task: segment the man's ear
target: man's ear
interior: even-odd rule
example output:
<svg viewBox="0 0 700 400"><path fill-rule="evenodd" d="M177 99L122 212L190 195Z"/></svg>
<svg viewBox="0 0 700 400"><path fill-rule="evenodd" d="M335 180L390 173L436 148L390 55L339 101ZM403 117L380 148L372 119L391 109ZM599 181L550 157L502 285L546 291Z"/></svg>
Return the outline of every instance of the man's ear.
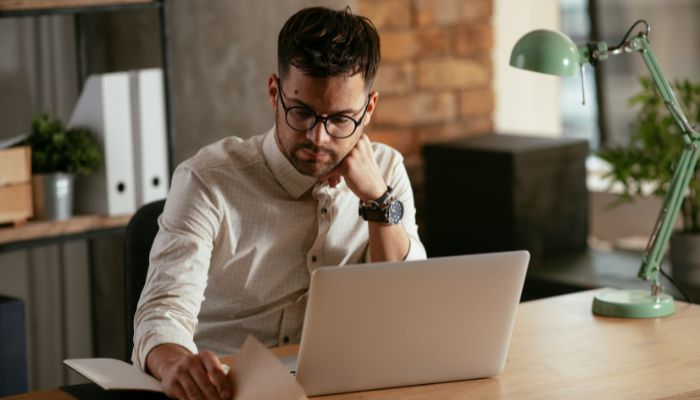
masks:
<svg viewBox="0 0 700 400"><path fill-rule="evenodd" d="M377 104L379 95L377 91L374 91L370 93L369 100L367 107L367 111L364 120L363 125L367 125L371 120L371 117L374 111Z"/></svg>
<svg viewBox="0 0 700 400"><path fill-rule="evenodd" d="M271 73L268 79L268 95L271 106L276 110L277 104L277 97L279 93L278 82L278 78L277 74Z"/></svg>

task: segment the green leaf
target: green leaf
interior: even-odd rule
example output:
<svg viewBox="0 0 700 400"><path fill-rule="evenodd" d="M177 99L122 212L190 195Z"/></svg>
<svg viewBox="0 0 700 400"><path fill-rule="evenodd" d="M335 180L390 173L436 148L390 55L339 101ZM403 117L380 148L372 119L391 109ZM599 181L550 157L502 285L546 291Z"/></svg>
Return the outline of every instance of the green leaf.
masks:
<svg viewBox="0 0 700 400"><path fill-rule="evenodd" d="M98 146L92 134L86 128L76 128L66 129L61 121L46 114L44 114L32 120L30 136L22 142L32 148L32 169L34 173L45 173L62 172L88 175L101 166L102 158Z"/></svg>

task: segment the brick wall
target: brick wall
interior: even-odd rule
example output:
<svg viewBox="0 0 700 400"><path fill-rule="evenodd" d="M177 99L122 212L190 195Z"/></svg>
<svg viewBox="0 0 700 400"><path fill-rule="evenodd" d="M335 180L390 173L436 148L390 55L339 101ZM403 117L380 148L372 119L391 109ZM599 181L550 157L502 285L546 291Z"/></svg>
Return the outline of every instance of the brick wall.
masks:
<svg viewBox="0 0 700 400"><path fill-rule="evenodd" d="M414 188L420 225L424 197L421 152L422 145L428 142L489 133L493 130L494 94L492 88L492 69L490 52L493 44L491 20L493 0L359 0L357 13L369 17L375 24L381 36L382 62L374 87L380 94L379 104L367 131L372 139L389 144L399 150L406 158L406 163Z"/></svg>

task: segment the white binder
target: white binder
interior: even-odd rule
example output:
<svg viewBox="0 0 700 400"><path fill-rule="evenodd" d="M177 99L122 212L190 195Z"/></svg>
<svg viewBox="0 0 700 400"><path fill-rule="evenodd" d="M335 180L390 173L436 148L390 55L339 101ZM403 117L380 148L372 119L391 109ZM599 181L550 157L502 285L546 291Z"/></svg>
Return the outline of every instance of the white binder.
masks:
<svg viewBox="0 0 700 400"><path fill-rule="evenodd" d="M69 127L83 126L91 130L99 143L103 158L103 165L94 173L76 180L75 209L76 213L84 213L110 215L119 215L133 213L135 209L134 163L132 137L132 124L130 100L129 74L120 72L89 76L68 124Z"/></svg>
<svg viewBox="0 0 700 400"><path fill-rule="evenodd" d="M131 71L130 76L133 146L134 150L135 183L136 208L153 201L164 199L167 195L169 184L168 161L164 95L162 70L158 68Z"/></svg>

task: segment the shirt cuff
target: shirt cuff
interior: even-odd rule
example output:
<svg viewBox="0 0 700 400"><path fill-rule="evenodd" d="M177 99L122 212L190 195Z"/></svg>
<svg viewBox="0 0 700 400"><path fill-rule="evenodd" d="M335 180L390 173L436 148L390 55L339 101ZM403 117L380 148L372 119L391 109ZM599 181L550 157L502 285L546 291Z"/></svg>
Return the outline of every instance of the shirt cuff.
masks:
<svg viewBox="0 0 700 400"><path fill-rule="evenodd" d="M426 259L427 255L423 245L419 240L414 238L409 234L409 248L407 253L403 261L415 260L419 260Z"/></svg>
<svg viewBox="0 0 700 400"><path fill-rule="evenodd" d="M199 352L196 346L191 335L172 328L161 327L148 330L134 345L132 353L132 361L136 367L146 372L146 358L150 351L157 346L163 344L175 344L183 347L193 353Z"/></svg>
<svg viewBox="0 0 700 400"><path fill-rule="evenodd" d="M409 248L403 260L403 261L418 260L422 260L427 258L427 254L423 245L420 241L409 234L408 236L409 240ZM366 263L372 263L369 246L368 244L366 250L365 248L364 261Z"/></svg>

